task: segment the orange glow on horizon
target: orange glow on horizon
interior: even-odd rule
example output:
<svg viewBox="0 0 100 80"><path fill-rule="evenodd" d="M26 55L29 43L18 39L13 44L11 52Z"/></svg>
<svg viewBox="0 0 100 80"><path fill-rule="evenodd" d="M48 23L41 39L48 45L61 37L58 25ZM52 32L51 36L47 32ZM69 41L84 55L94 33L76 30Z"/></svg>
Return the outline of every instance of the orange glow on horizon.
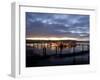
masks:
<svg viewBox="0 0 100 80"><path fill-rule="evenodd" d="M77 38L69 38L65 37L61 38L52 37L48 38L34 38L30 37L32 38L25 38L28 40L75 40Z"/></svg>
<svg viewBox="0 0 100 80"><path fill-rule="evenodd" d="M86 39L74 38L64 37L60 38L56 37L51 37L47 38L43 37L37 38L39 37L35 38L31 37L30 38L26 38L26 40L77 40L81 41L79 40L84 41L88 41L88 39Z"/></svg>

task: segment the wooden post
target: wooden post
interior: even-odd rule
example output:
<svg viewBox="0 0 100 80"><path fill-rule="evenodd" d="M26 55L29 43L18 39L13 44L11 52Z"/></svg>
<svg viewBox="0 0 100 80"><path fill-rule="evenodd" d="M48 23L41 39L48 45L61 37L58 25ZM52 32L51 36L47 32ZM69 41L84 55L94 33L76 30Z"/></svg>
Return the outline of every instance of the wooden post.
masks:
<svg viewBox="0 0 100 80"><path fill-rule="evenodd" d="M87 45L88 50L89 52L89 45Z"/></svg>
<svg viewBox="0 0 100 80"><path fill-rule="evenodd" d="M33 45L33 54L34 52L34 43L32 43Z"/></svg>
<svg viewBox="0 0 100 80"><path fill-rule="evenodd" d="M57 53L57 45L56 47L56 55Z"/></svg>
<svg viewBox="0 0 100 80"><path fill-rule="evenodd" d="M75 47L73 47L73 64L75 64L75 55L76 57L75 53L76 55L75 51Z"/></svg>
<svg viewBox="0 0 100 80"><path fill-rule="evenodd" d="M43 50L43 55L46 56L46 47L44 45Z"/></svg>
<svg viewBox="0 0 100 80"><path fill-rule="evenodd" d="M41 49L42 47L42 42L41 44Z"/></svg>
<svg viewBox="0 0 100 80"><path fill-rule="evenodd" d="M82 51L84 51L84 45L82 43Z"/></svg>
<svg viewBox="0 0 100 80"><path fill-rule="evenodd" d="M75 53L75 47L73 47L73 53Z"/></svg>

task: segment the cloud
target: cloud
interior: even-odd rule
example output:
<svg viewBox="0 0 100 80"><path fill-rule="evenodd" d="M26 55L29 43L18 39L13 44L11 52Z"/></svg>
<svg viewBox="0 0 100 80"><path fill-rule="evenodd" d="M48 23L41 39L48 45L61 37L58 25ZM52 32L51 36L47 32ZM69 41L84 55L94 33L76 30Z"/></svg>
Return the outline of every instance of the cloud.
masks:
<svg viewBox="0 0 100 80"><path fill-rule="evenodd" d="M48 37L46 36L53 36L51 37L55 36L59 37L63 36L62 37L66 36L67 38L67 36L72 37L81 37L86 36L84 37L89 37L89 15L85 15L69 14L60 14L56 13L58 14L52 13L40 13L26 12L26 36L28 37L32 36L31 37L35 36L39 37L38 36Z"/></svg>

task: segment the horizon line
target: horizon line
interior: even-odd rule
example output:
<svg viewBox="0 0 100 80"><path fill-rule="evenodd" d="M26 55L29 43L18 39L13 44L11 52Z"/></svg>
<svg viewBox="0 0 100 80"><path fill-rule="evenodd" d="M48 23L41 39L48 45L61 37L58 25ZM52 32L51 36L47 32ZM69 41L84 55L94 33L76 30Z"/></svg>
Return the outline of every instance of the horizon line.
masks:
<svg viewBox="0 0 100 80"><path fill-rule="evenodd" d="M84 39L74 38L65 37L61 38L53 37L45 38L41 37L43 38L39 37L41 38L37 38L29 37L31 38L26 38L26 40L71 40L84 41L89 41L89 39L85 39L87 38Z"/></svg>

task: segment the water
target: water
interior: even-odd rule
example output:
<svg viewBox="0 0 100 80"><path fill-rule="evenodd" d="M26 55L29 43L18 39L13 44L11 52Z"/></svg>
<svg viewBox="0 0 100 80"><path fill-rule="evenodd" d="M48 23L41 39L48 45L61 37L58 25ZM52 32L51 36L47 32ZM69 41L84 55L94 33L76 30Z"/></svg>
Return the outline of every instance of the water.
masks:
<svg viewBox="0 0 100 80"><path fill-rule="evenodd" d="M60 54L60 48L55 46L55 44L51 46L48 45L46 42L45 44L40 44L40 43L34 43L34 45L33 44L27 44L28 48L30 48L35 54L43 55L43 48L45 46L46 49L46 53L47 55L52 55L52 54ZM82 44L81 42L80 45L77 45L76 47L74 47L74 51L73 48L68 48L68 47L66 47L62 49L62 54L74 53L74 52L87 51L88 50L88 47L86 43L84 46L83 45L84 43ZM29 54L29 53L26 53ZM79 44L79 43L78 43Z"/></svg>
<svg viewBox="0 0 100 80"><path fill-rule="evenodd" d="M26 49L26 67L30 67L41 66L48 66L63 65L67 65L82 64L89 64L89 47L87 42L87 44L85 43L77 43L77 46L75 47L70 47L72 48L66 47L65 47L61 50L60 48L55 45L57 44L50 45L46 43L45 44L37 43L33 43L35 44L30 43L29 45L29 43L25 45L27 46Z"/></svg>

